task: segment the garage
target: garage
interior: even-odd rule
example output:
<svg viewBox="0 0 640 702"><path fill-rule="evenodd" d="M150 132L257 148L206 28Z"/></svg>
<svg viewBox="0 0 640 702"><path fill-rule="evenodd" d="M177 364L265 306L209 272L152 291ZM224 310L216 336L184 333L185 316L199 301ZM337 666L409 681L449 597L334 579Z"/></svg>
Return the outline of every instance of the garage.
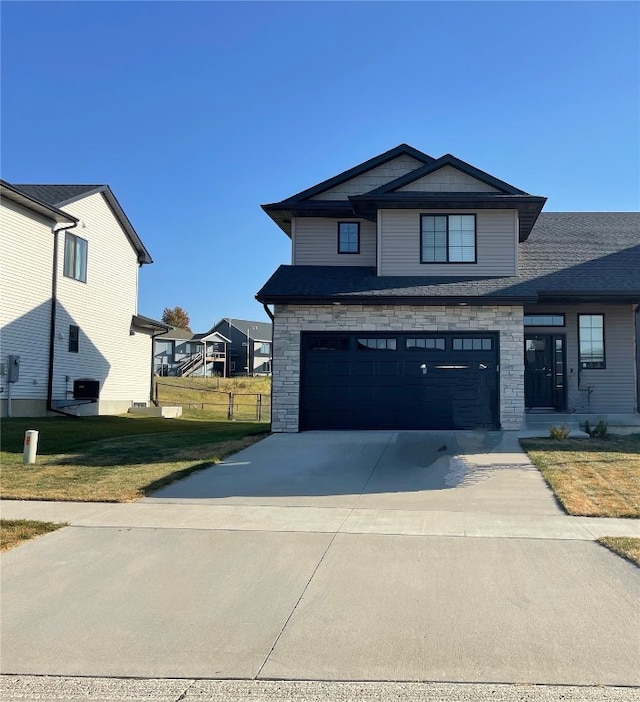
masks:
<svg viewBox="0 0 640 702"><path fill-rule="evenodd" d="M394 429L417 430L446 429L499 429L498 333L422 332L305 332L301 337L300 428L304 430Z"/></svg>

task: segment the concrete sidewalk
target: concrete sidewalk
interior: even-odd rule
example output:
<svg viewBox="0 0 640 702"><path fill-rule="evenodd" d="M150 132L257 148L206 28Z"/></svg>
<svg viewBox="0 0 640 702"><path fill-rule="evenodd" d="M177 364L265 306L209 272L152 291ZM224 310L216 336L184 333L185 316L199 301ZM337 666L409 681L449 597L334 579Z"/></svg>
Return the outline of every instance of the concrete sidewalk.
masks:
<svg viewBox="0 0 640 702"><path fill-rule="evenodd" d="M619 536L640 537L640 519L626 519L577 517L562 515L504 515L485 512L436 510L432 511L364 508L299 507L222 504L208 505L154 502L142 502L123 504L22 501L0 500L0 515L6 519L29 519L67 524L78 527L150 528L249 531L308 532L354 534L370 534L551 539L594 540L604 536Z"/></svg>
<svg viewBox="0 0 640 702"><path fill-rule="evenodd" d="M2 554L2 672L15 675L264 680L420 681L498 684L640 686L639 569L593 542L597 535L638 534L636 520L596 520L564 516L538 471L504 436L415 432L346 432L271 436L222 463L164 489L151 498L133 504L1 503L2 516L67 521L72 525Z"/></svg>

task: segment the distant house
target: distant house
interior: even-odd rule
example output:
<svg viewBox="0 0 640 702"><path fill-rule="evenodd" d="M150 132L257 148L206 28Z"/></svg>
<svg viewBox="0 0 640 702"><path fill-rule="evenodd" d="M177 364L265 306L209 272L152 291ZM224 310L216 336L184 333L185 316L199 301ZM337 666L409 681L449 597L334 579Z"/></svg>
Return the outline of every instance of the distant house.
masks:
<svg viewBox="0 0 640 702"><path fill-rule="evenodd" d="M154 374L161 376L203 376L207 377L227 375L227 347L230 343L229 339L212 330L208 332L197 334L172 326L169 331L154 339L154 350L153 354Z"/></svg>
<svg viewBox="0 0 640 702"><path fill-rule="evenodd" d="M272 371L272 327L271 323L228 318L224 318L214 326L211 331L220 333L230 340L227 352L228 356L228 376L238 375L270 376Z"/></svg>
<svg viewBox="0 0 640 702"><path fill-rule="evenodd" d="M0 413L16 416L39 416L51 411L74 414L120 414L136 404L146 404L150 401L152 336L167 331L168 326L137 313L138 273L142 265L153 263L150 255L108 185L13 185L0 180L2 261L0 327Z"/></svg>

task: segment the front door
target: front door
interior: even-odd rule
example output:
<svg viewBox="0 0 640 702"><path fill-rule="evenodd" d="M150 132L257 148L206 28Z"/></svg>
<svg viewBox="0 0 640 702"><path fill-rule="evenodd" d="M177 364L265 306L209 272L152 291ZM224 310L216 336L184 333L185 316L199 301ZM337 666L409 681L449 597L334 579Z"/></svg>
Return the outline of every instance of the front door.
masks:
<svg viewBox="0 0 640 702"><path fill-rule="evenodd" d="M542 408L555 409L554 392L554 341L552 335L526 335L525 340L525 408Z"/></svg>

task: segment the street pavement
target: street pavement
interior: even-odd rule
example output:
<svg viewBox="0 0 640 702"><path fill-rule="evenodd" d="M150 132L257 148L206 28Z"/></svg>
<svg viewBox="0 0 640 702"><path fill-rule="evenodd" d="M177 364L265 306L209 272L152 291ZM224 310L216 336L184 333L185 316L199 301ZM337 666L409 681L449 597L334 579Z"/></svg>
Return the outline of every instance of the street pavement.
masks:
<svg viewBox="0 0 640 702"><path fill-rule="evenodd" d="M221 463L131 505L1 502L2 516L67 521L71 525L2 555L2 685L12 684L12 699L22 699L21 686L37 685L32 676L82 676L107 687L101 678L196 679L195 687L168 684L166 699L196 699L200 679L218 679L208 693L213 700L224 679L255 680L247 696L276 694L268 685L290 683L287 694L299 694L296 681L369 681L367 685L403 684L394 688L399 695L416 681L461 686L454 694L465 695L475 686L487 699L553 699L558 690L582 696L561 699L601 699L585 696L595 689L634 700L640 684L640 570L593 542L600 535L640 535L637 520L597 520L565 516L537 470L530 465L512 434L460 432L312 432L296 435L273 435ZM382 687L343 688L353 699L378 699ZM453 689L425 687L419 699L467 699L447 696ZM517 687L542 697L509 697Z"/></svg>

